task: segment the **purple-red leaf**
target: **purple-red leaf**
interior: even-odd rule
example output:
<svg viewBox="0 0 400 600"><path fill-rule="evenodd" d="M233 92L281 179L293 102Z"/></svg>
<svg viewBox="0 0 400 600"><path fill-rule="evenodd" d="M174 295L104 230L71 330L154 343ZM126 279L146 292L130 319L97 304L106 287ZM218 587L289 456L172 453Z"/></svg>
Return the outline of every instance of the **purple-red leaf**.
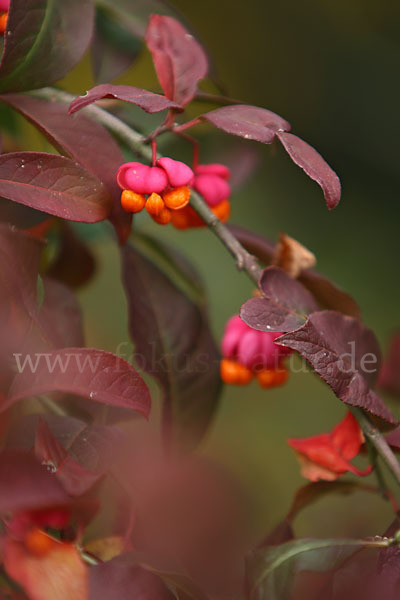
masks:
<svg viewBox="0 0 400 600"><path fill-rule="evenodd" d="M159 81L166 97L183 106L189 103L197 92L197 84L207 75L208 63L206 55L202 47L188 31L175 19L171 17L154 14L150 19L146 34L146 43L153 56L153 60Z"/></svg>
<svg viewBox="0 0 400 600"><path fill-rule="evenodd" d="M219 108L210 112L204 114L200 117L211 123L216 127L230 134L267 144L271 143L278 131L290 131L290 124L278 115L266 109L250 105L232 105Z"/></svg>
<svg viewBox="0 0 400 600"><path fill-rule="evenodd" d="M154 251L151 260L133 247L125 246L123 253L123 279L128 301L130 335L134 343L140 367L158 380L164 395L164 418L168 433L177 446L194 446L201 440L213 416L221 387L219 371L219 354L211 333L204 307L186 292L197 293L194 285L198 285L198 275L190 272L187 263L181 256L164 246L158 247L154 245L169 261L168 275L158 266ZM186 289L181 287L182 282L186 283Z"/></svg>
<svg viewBox="0 0 400 600"><path fill-rule="evenodd" d="M106 98L110 98L127 102L138 106L149 113L156 113L171 108L179 109L180 107L177 103L159 94L156 94L149 91L131 86L123 85L102 84L91 89L83 96L78 97L70 104L69 113L72 114L97 101Z"/></svg>
<svg viewBox="0 0 400 600"><path fill-rule="evenodd" d="M39 415L35 414L30 414L18 420L8 431L9 435L6 444L7 449L30 450L34 448L36 435L39 423L44 420L52 435L69 455L87 469L94 473L103 474L108 470L118 456L126 436L119 427L102 425L89 425L77 418L48 414Z"/></svg>
<svg viewBox="0 0 400 600"><path fill-rule="evenodd" d="M75 459L69 455L68 451L64 448L53 434L45 420L41 419L38 423L35 440L35 455L41 462L51 468L52 471L60 482L67 493L73 496L80 496L89 490L101 477L103 473L96 473L91 471L82 465Z"/></svg>
<svg viewBox="0 0 400 600"><path fill-rule="evenodd" d="M311 482L299 488L296 492L286 519L290 522L295 519L300 512L322 498L330 494L334 494L349 495L355 492L363 492L379 494L379 489L371 486L362 484L357 481L351 481L337 480L335 481L319 481Z"/></svg>
<svg viewBox="0 0 400 600"><path fill-rule="evenodd" d="M172 600L177 597L165 586L160 577L148 570L136 564L131 564L126 560L117 557L116 559L100 564L90 569L90 586L89 600L108 600L113 596L119 600L167 600Z"/></svg>
<svg viewBox="0 0 400 600"><path fill-rule="evenodd" d="M381 359L381 354L375 335L358 320L332 311L322 311L310 315L306 323L301 328L278 338L277 343L296 350L310 363L313 368L330 387L340 400L349 405L359 407L391 423L395 422L393 416L382 400L373 389L378 375Z"/></svg>
<svg viewBox="0 0 400 600"><path fill-rule="evenodd" d="M13 0L10 5L10 9L5 38L4 54L0 66L0 91L23 91L46 86L64 77L81 58L89 43L93 32L94 9L92 0L70 0L66 1L52 0Z"/></svg>
<svg viewBox="0 0 400 600"><path fill-rule="evenodd" d="M42 243L26 234L4 224L0 224L0 274L1 306L7 300L31 317L38 313L37 294L37 278L41 256L43 249Z"/></svg>
<svg viewBox="0 0 400 600"><path fill-rule="evenodd" d="M89 282L92 278L96 271L96 264L95 259L88 245L78 236L70 225L64 222L64 226L59 233L59 248L54 260L46 271L46 275L63 283L72 288L79 288ZM69 344L73 346L82 344Z"/></svg>
<svg viewBox="0 0 400 600"><path fill-rule="evenodd" d="M350 295L339 288L332 282L324 276L314 270L306 269L300 275L298 279L311 293L318 303L321 308L338 311L353 317L360 318L360 309L356 302ZM272 263L275 253L275 244L265 237L248 230L242 227L232 225L228 227L233 234L249 252L253 254L262 262L267 266Z"/></svg>
<svg viewBox="0 0 400 600"><path fill-rule="evenodd" d="M77 161L90 173L104 183L113 200L113 208L110 218L116 229L121 243L125 242L129 235L132 217L121 208L120 199L121 192L116 182L116 172L125 159L118 145L110 133L101 125L82 114L77 114L72 117L68 115L68 108L65 104L54 101L49 101L18 94L6 94L0 96L0 100L12 107L32 122L60 153L65 154Z"/></svg>
<svg viewBox="0 0 400 600"><path fill-rule="evenodd" d="M385 437L388 444L398 450L400 450L400 426L398 427L397 427L392 431L388 433Z"/></svg>
<svg viewBox="0 0 400 600"><path fill-rule="evenodd" d="M247 185L261 165L261 156L257 148L253 145L244 144L240 141L237 142L239 143L230 145L230 150L227 150L225 154L222 155L219 161L230 169L231 172L229 180L229 184L232 190L237 190Z"/></svg>
<svg viewBox="0 0 400 600"><path fill-rule="evenodd" d="M332 209L336 207L340 200L341 194L341 186L339 178L318 152L314 148L304 141L291 133L283 132L278 132L277 136L295 164L302 168L308 176L319 184L323 191L328 208Z"/></svg>
<svg viewBox="0 0 400 600"><path fill-rule="evenodd" d="M247 597L251 600L277 600L293 598L333 598L325 594L316 596L307 589L303 579L303 587L296 586L296 581L305 576L307 572L328 573L335 570L357 551L369 544L360 540L340 538L316 539L307 538L292 540L282 544L259 548L249 553L246 563L247 580L249 591ZM297 595L297 589L306 590L305 594ZM341 595L335 598L347 598L354 597ZM315 591L311 586L311 592Z"/></svg>
<svg viewBox="0 0 400 600"><path fill-rule="evenodd" d="M43 279L44 293L44 298L40 310L38 320L43 336L48 342L52 348L75 347L83 346L84 341L82 315L79 303L74 294L63 284L46 277Z"/></svg>
<svg viewBox="0 0 400 600"><path fill-rule="evenodd" d="M31 452L12 450L7 450L0 454L0 513L3 515L12 511L34 510L54 505L62 504L68 501L68 497L61 485L48 470L37 461Z"/></svg>
<svg viewBox="0 0 400 600"><path fill-rule="evenodd" d="M337 311L349 316L360 318L361 313L360 308L352 296L338 287L331 281L327 278L319 273L309 269L302 272L298 279L311 293L318 303L321 308Z"/></svg>
<svg viewBox="0 0 400 600"><path fill-rule="evenodd" d="M391 339L389 350L387 355L385 358L379 377L379 387L384 391L397 397L400 397L400 333L398 333Z"/></svg>
<svg viewBox="0 0 400 600"><path fill-rule="evenodd" d="M0 347L0 370L4 384L5 374L9 369L10 360L13 364L13 353L18 352L27 335L31 328L32 321L37 319L38 312L37 291L38 272L43 246L40 242L21 232L15 230L6 225L0 224L0 328L2 341Z"/></svg>
<svg viewBox="0 0 400 600"><path fill-rule="evenodd" d="M286 332L294 330L304 324L308 313L318 310L318 306L311 294L306 290L302 284L291 278L283 271L276 267L268 267L263 271L260 281L260 288L263 294L263 298L253 298L247 301L241 308L240 315L245 323L256 330L267 332Z"/></svg>
<svg viewBox="0 0 400 600"><path fill-rule="evenodd" d="M33 152L23 152L19 153L11 153L0 156L0 195L14 201L44 212L69 220L88 223L92 223L104 220L110 213L110 198L103 184L96 178L88 173L71 160L57 155Z"/></svg>
<svg viewBox="0 0 400 600"><path fill-rule="evenodd" d="M150 396L149 391L142 378L130 364L113 354L99 350L83 348L67 348L62 350L19 357L18 365L18 373L15 377L9 392L6 402L0 407L1 411L18 401L26 397L40 395L52 392L60 392L69 393L114 407L125 408L138 412L148 417L150 409Z"/></svg>

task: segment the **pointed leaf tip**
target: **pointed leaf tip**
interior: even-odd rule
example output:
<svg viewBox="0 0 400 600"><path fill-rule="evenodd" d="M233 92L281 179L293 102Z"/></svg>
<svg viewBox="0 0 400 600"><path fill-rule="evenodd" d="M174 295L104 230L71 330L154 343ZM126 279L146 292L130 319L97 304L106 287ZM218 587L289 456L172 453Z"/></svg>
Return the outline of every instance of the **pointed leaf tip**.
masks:
<svg viewBox="0 0 400 600"><path fill-rule="evenodd" d="M170 108L181 109L180 105L164 96L136 87L124 85L101 84L91 89L84 95L77 97L71 104L69 110L70 115L99 100L107 98L124 101L138 106L146 112L151 113L156 113Z"/></svg>
<svg viewBox="0 0 400 600"><path fill-rule="evenodd" d="M57 391L71 394L114 407L130 409L148 418L150 411L151 399L147 386L142 378L131 365L116 355L100 350L84 348L68 348L38 355L34 370L25 364L25 368L15 376L9 392L9 397L0 410L4 410L16 402L26 397Z"/></svg>
<svg viewBox="0 0 400 600"><path fill-rule="evenodd" d="M184 107L193 99L197 91L197 84L207 75L208 67L208 62L206 54L202 47L192 35L175 19L171 17L153 14L150 19L145 38L148 47L152 54L154 64L160 84L166 96Z"/></svg>
<svg viewBox="0 0 400 600"><path fill-rule="evenodd" d="M260 288L263 294L263 298L253 298L247 301L242 307L240 315L245 323L256 330L267 332L284 332L292 331L303 325L306 319L306 315L318 309L318 305L308 290L299 282L291 278L278 267L269 267L264 270L260 279Z"/></svg>
<svg viewBox="0 0 400 600"><path fill-rule="evenodd" d="M332 169L315 149L303 140L293 134L282 131L278 131L277 136L294 163L304 170L308 176L319 184L323 191L328 209L333 209L338 205L341 195L341 186L340 179Z"/></svg>
<svg viewBox="0 0 400 600"><path fill-rule="evenodd" d="M216 127L228 133L247 139L256 141L267 144L271 143L279 130L289 131L291 127L288 122L278 115L266 109L250 105L238 104L237 105L225 106L203 114L201 118L211 123Z"/></svg>
<svg viewBox="0 0 400 600"><path fill-rule="evenodd" d="M298 352L309 362L315 371L331 388L337 397L346 404L362 408L374 415L390 423L395 423L394 417L383 401L374 390L381 362L381 355L378 343L373 332L357 319L332 311L320 311L310 315L306 323L298 329L279 337L277 342Z"/></svg>
<svg viewBox="0 0 400 600"><path fill-rule="evenodd" d="M94 16L94 3L90 0L68 0L68 2L60 2L56 0L15 0L11 2L7 28L10 35L5 36L4 50L0 66L0 92L26 91L49 85L63 78L81 59L90 42L93 30Z"/></svg>

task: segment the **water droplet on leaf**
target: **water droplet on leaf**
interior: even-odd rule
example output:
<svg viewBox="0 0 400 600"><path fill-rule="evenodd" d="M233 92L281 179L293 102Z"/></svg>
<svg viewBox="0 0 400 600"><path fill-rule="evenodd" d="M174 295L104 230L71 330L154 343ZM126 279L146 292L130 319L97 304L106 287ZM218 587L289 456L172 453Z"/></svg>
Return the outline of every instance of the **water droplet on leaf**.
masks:
<svg viewBox="0 0 400 600"><path fill-rule="evenodd" d="M44 460L43 462L42 460L42 465L46 467L47 471L52 472L50 473L55 473L57 472L57 468L55 464L51 461L48 461Z"/></svg>

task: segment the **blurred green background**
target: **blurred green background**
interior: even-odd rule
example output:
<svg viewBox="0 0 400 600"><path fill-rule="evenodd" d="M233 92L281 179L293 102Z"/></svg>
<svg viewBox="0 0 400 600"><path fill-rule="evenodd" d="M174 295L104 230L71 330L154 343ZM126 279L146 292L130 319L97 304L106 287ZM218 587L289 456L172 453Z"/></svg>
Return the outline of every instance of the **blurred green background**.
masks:
<svg viewBox="0 0 400 600"><path fill-rule="evenodd" d="M208 50L217 76L230 96L273 110L291 122L293 131L316 147L342 178L343 198L336 211L328 212L320 188L299 170L277 145L260 147L261 167L232 199L232 221L276 240L280 230L301 241L317 255L318 269L358 299L366 323L375 330L383 345L399 323L399 194L398 141L400 122L400 10L398 2L361 0L288 1L250 0L243 2L204 0L200 2L177 0L173 4ZM294 491L303 483L295 457L286 444L286 438L306 436L329 430L345 413L345 408L313 374L295 374L283 389L262 392L255 383L246 388L226 388L212 428L200 451L226 465L245 488L254 538L262 537L286 512ZM253 289L246 276L237 272L230 256L208 230L182 232L153 225L147 217L138 217L137 227L171 242L185 251L198 267L208 288L210 316L218 340L226 321L250 295ZM125 302L120 284L117 248L101 228L91 240L100 263L96 279L79 294L85 312L88 344L114 351L127 340ZM354 498L330 498L305 511L297 522L298 535L372 535L382 533L390 519L390 509L382 500L358 493ZM234 140L205 127L196 129L201 141L203 162L223 157ZM143 51L137 63L117 81L158 90L149 52ZM92 85L88 58L62 84L71 91L81 94ZM161 147L189 160L189 149L165 137ZM132 118L148 128L150 119L134 111ZM41 145L29 127L25 128L36 148Z"/></svg>

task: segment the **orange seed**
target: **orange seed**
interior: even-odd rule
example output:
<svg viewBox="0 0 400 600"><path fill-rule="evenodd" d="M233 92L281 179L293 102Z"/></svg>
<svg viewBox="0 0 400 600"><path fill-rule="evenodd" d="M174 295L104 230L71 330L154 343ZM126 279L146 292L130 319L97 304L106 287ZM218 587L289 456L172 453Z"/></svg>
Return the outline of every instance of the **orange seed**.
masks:
<svg viewBox="0 0 400 600"><path fill-rule="evenodd" d="M148 198L145 206L148 213L154 217L158 217L161 213L165 207L164 202L162 198L159 194L153 192Z"/></svg>
<svg viewBox="0 0 400 600"><path fill-rule="evenodd" d="M249 383L253 378L253 374L251 370L237 362L233 360L223 359L220 365L220 372L222 380L227 384L236 385L245 385Z"/></svg>
<svg viewBox="0 0 400 600"><path fill-rule="evenodd" d="M158 216L152 216L153 220L157 223L161 225L167 225L171 220L171 212L168 208L164 207Z"/></svg>
<svg viewBox="0 0 400 600"><path fill-rule="evenodd" d="M190 191L189 187L185 186L180 186L169 191L163 194L163 199L167 207L172 210L179 210L185 207L189 203L190 195Z"/></svg>
<svg viewBox="0 0 400 600"><path fill-rule="evenodd" d="M6 30L8 17L8 12L4 12L4 13L0 15L0 34L4 34Z"/></svg>
<svg viewBox="0 0 400 600"><path fill-rule="evenodd" d="M39 528L35 528L30 531L26 536L24 540L25 546L29 552L37 556L44 556L49 553L52 548L53 548L56 541Z"/></svg>
<svg viewBox="0 0 400 600"><path fill-rule="evenodd" d="M288 370L284 367L280 367L275 369L263 369L257 373L257 378L259 385L263 388L267 389L279 386L284 384L288 380L289 374Z"/></svg>
<svg viewBox="0 0 400 600"><path fill-rule="evenodd" d="M130 190L124 190L121 195L121 205L124 210L128 212L137 213L142 211L146 204L146 200L144 196L136 193Z"/></svg>
<svg viewBox="0 0 400 600"><path fill-rule="evenodd" d="M221 220L219 221L225 222L229 219L231 211L230 203L229 200L224 200L213 208L212 207L212 212Z"/></svg>

